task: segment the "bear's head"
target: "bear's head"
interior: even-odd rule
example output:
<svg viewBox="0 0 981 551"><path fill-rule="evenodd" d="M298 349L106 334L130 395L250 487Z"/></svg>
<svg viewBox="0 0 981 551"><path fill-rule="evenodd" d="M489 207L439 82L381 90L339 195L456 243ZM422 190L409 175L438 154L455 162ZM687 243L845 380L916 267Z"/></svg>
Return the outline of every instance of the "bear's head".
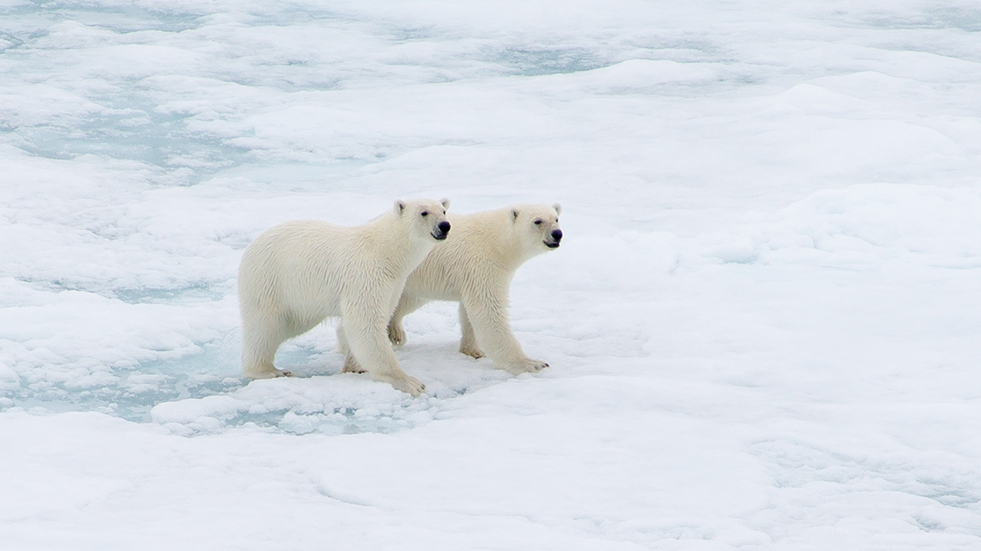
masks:
<svg viewBox="0 0 981 551"><path fill-rule="evenodd" d="M559 247L563 234L559 224L560 205L557 203L551 206L534 204L526 205L518 205L510 208L510 216L518 237L522 242L527 253L532 255L554 249Z"/></svg>
<svg viewBox="0 0 981 551"><path fill-rule="evenodd" d="M423 199L404 201L400 200L395 202L395 212L403 222L408 224L410 228L410 234L414 237L422 239L442 241L446 238L451 227L446 215L450 200L444 198L439 201Z"/></svg>

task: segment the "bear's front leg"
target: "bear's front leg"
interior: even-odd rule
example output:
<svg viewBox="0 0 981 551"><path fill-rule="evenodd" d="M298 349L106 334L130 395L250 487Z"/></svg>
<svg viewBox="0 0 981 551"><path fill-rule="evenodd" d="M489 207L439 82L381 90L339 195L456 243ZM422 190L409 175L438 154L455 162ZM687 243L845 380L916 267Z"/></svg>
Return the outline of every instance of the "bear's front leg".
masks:
<svg viewBox="0 0 981 551"><path fill-rule="evenodd" d="M467 315L466 310L462 302L459 304L459 317L461 326L462 334L460 345L459 352L477 359L483 358L485 355L479 348L473 327Z"/></svg>
<svg viewBox="0 0 981 551"><path fill-rule="evenodd" d="M246 378L253 379L263 379L285 377L292 377L293 375L291 371L274 368L256 372L249 372L244 375Z"/></svg>
<svg viewBox="0 0 981 551"><path fill-rule="evenodd" d="M390 322L387 328L387 331L390 343L394 346L402 346L406 341L406 335L403 327L401 318L397 319L393 318Z"/></svg>
<svg viewBox="0 0 981 551"><path fill-rule="evenodd" d="M349 347L343 326L343 322L340 322L336 330L339 351L345 356L345 360L342 373L365 373L366 371L358 363L351 352L350 347Z"/></svg>
<svg viewBox="0 0 981 551"><path fill-rule="evenodd" d="M387 382L395 389L409 394L414 397L418 397L425 391L425 387L423 383L417 379L402 372L398 375L394 375L389 373L376 377L372 375L373 379L380 382Z"/></svg>
<svg viewBox="0 0 981 551"><path fill-rule="evenodd" d="M359 305L346 309L342 317L343 331L346 344L355 365L365 369L374 380L389 383L396 389L418 397L425 390L425 386L417 379L408 375L401 369L387 337L386 330L387 323L384 318L365 312L363 307L371 305ZM344 367L348 366L347 360Z"/></svg>
<svg viewBox="0 0 981 551"><path fill-rule="evenodd" d="M405 316L423 306L427 301L414 296L406 292L401 295L398 301L388 325L387 330L389 341L395 346L402 346L406 341L406 334L403 327L403 320Z"/></svg>
<svg viewBox="0 0 981 551"><path fill-rule="evenodd" d="M465 296L461 302L461 312L466 315L479 348L469 347L470 351L483 352L494 361L495 366L514 374L539 371L549 366L546 362L529 358L524 353L519 343L510 328L507 311L507 300L495 300L473 296ZM466 337L464 333L464 339L461 343L461 351L463 351Z"/></svg>
<svg viewBox="0 0 981 551"><path fill-rule="evenodd" d="M366 373L366 370L359 365L353 356L349 355L345 357L345 362L341 373L354 373L359 374Z"/></svg>
<svg viewBox="0 0 981 551"><path fill-rule="evenodd" d="M540 371L545 368L549 367L549 363L539 360L528 358L523 359L510 362L504 366L504 369L510 373L517 375L523 373L534 373Z"/></svg>

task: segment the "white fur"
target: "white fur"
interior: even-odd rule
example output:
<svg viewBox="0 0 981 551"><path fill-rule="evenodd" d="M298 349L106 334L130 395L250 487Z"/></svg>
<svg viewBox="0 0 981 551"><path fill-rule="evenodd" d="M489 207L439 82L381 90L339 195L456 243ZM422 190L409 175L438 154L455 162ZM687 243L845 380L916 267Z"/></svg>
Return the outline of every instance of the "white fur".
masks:
<svg viewBox="0 0 981 551"><path fill-rule="evenodd" d="M278 377L290 374L274 367L273 360L278 347L286 340L310 330L331 315L342 318L338 330L340 347L347 357L346 365L362 365L375 380L390 382L396 389L417 395L425 389L422 383L402 371L386 337L386 326L394 310L407 277L436 245L440 223L446 220L446 199L441 202L429 200L397 201L393 210L357 227L341 227L314 220L292 221L272 228L261 235L245 249L240 268L238 284L243 328L243 375L250 378Z"/></svg>
<svg viewBox="0 0 981 551"><path fill-rule="evenodd" d="M551 249L547 244L558 245L551 232L559 229L558 218L561 206L519 205L504 209L449 217L453 230L445 243L437 247L409 277L389 326L389 338L396 346L405 342L405 335L402 323L404 316L432 300L458 301L462 335L460 352L478 358L487 355L499 367L512 373L533 372L548 366L546 362L527 358L510 328L507 309L510 282L517 268L527 260Z"/></svg>

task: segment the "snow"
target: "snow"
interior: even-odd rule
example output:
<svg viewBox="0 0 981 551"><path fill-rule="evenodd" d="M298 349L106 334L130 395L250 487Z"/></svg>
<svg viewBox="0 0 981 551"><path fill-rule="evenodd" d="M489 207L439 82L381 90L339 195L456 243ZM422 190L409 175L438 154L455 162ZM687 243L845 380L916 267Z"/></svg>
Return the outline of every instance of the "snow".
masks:
<svg viewBox="0 0 981 551"><path fill-rule="evenodd" d="M617 0L456 2L158 1L33 2L4 0L0 2L0 537L3 549L664 549L976 549L981 547L981 57L981 9L967 1L700 2L675 4ZM459 213L530 201L562 204L563 246L522 266L513 283L511 319L525 351L552 364L540 374L515 377L459 354L455 304L433 304L407 318L408 345L396 352L405 371L426 383L428 393L416 399L342 369L331 322L285 345L276 361L298 377L248 383L240 378L235 272L249 240L277 222L305 217L357 225L403 198L446 196Z"/></svg>

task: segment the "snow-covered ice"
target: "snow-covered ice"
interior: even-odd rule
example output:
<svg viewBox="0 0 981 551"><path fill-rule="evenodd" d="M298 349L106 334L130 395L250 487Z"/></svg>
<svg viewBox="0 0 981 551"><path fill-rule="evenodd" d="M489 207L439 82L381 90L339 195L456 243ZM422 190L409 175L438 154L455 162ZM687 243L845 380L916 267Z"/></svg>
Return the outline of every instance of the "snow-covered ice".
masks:
<svg viewBox="0 0 981 551"><path fill-rule="evenodd" d="M980 549L981 526L981 7L970 1L649 2L636 0L282 2L161 0L66 2L0 1L0 549L83 549L699 549ZM410 343L396 353L406 371L426 383L428 394L416 399L342 370L331 322L287 344L277 361L299 377L248 383L240 378L235 272L244 247L263 230L286 219L313 218L354 225L385 211L396 198L447 196L458 213L529 201L563 204L564 246L521 267L512 286L512 323L528 354L553 365L540 374L514 377L458 353L455 305L433 303L405 320Z"/></svg>

